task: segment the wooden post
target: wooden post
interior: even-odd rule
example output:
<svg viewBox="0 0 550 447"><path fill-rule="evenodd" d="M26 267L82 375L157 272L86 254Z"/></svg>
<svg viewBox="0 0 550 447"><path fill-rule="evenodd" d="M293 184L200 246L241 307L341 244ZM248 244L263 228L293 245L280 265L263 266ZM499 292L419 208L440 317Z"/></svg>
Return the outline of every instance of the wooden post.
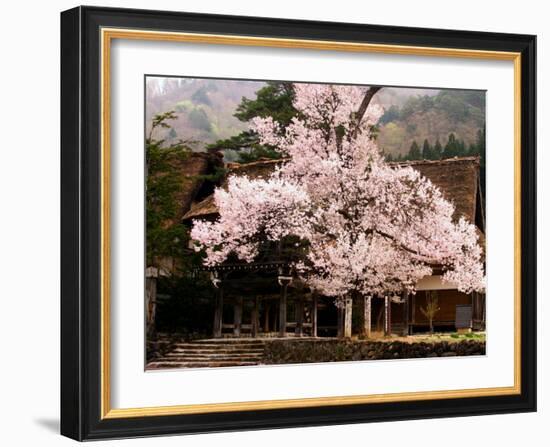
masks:
<svg viewBox="0 0 550 447"><path fill-rule="evenodd" d="M392 333L392 301L390 297L388 297L388 335L392 336L391 335Z"/></svg>
<svg viewBox="0 0 550 447"><path fill-rule="evenodd" d="M485 330L486 328L486 297L485 293L481 294L480 293L480 297L482 310L481 309L482 315L482 319L481 317L482 323L482 330Z"/></svg>
<svg viewBox="0 0 550 447"><path fill-rule="evenodd" d="M265 314L264 315L264 322L263 331L264 333L268 333L270 328L269 321L269 313L271 305L271 301L264 300L264 305L265 303L264 310Z"/></svg>
<svg viewBox="0 0 550 447"><path fill-rule="evenodd" d="M280 298L279 319L279 337L285 337L286 335L287 307L287 295L288 281L284 280L281 283L281 294Z"/></svg>
<svg viewBox="0 0 550 447"><path fill-rule="evenodd" d="M241 332L242 315L243 307L243 300L242 296L240 296L235 299L234 308L234 335L236 336L240 336Z"/></svg>
<svg viewBox="0 0 550 447"><path fill-rule="evenodd" d="M316 292L313 292L312 317L312 337L317 337L317 312L318 300L318 296Z"/></svg>
<svg viewBox="0 0 550 447"><path fill-rule="evenodd" d="M344 337L347 338L351 338L352 334L352 311L353 305L352 307L353 302L351 297L346 297L345 304L345 310L344 319L345 317L344 326Z"/></svg>
<svg viewBox="0 0 550 447"><path fill-rule="evenodd" d="M343 338L344 334L344 309L343 309L340 304L337 308L337 337L339 338Z"/></svg>
<svg viewBox="0 0 550 447"><path fill-rule="evenodd" d="M470 329L473 330L474 328L474 323L476 319L477 315L476 308L477 301L475 296L476 292L472 292L470 295L471 299L472 317L470 324Z"/></svg>
<svg viewBox="0 0 550 447"><path fill-rule="evenodd" d="M413 293L411 303L411 312L412 316L411 318L412 324L409 328L409 335L412 335L413 333L415 321L415 316L416 312L415 311L416 295L417 294Z"/></svg>
<svg viewBox="0 0 550 447"><path fill-rule="evenodd" d="M295 335L299 337L303 336L303 331L304 309L304 305L303 296L304 295L300 294L296 307L296 324Z"/></svg>
<svg viewBox="0 0 550 447"><path fill-rule="evenodd" d="M371 329L372 297L370 296L363 296L363 335L367 338L371 338Z"/></svg>
<svg viewBox="0 0 550 447"><path fill-rule="evenodd" d="M404 292L404 316L403 321L404 319L404 324L403 335L409 335L409 294L408 292Z"/></svg>
<svg viewBox="0 0 550 447"><path fill-rule="evenodd" d="M390 305L388 296L385 296L384 301L384 335L386 336L390 335L389 310L389 305Z"/></svg>
<svg viewBox="0 0 550 447"><path fill-rule="evenodd" d="M213 333L213 338L220 338L222 335L223 313L223 288L221 282L218 286L218 292L216 295L216 299L214 316Z"/></svg>
<svg viewBox="0 0 550 447"><path fill-rule="evenodd" d="M145 302L146 306L146 335L149 337L153 336L155 332L156 300L157 290L157 278L154 276L147 276L146 279L146 298Z"/></svg>
<svg viewBox="0 0 550 447"><path fill-rule="evenodd" d="M253 337L257 337L259 326L259 298L257 295L254 300L254 306L252 310L251 317L251 336Z"/></svg>

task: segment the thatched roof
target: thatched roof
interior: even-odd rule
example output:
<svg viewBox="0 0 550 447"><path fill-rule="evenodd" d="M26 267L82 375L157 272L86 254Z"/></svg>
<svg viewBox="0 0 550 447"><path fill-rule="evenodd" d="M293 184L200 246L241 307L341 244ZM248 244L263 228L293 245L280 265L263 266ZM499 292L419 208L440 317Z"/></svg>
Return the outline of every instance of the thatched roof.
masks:
<svg viewBox="0 0 550 447"><path fill-rule="evenodd" d="M454 204L455 208L455 218L462 216L466 217L470 222L475 222L480 161L479 157L464 157L441 160L423 160L391 163L392 165L401 166L410 166L418 171L440 189L447 200Z"/></svg>
<svg viewBox="0 0 550 447"><path fill-rule="evenodd" d="M476 214L477 198L479 175L479 157L465 157L442 160L425 160L390 163L396 166L410 166L417 170L440 188L446 199L452 202L455 206L455 217L463 215L471 222L475 222ZM246 175L250 178L266 178L271 174L277 165L284 162L284 160L267 160L266 159L246 164L231 164L227 165L228 175ZM203 200L195 204L191 208L183 217L184 221L200 218L205 219L215 218L218 213L212 194ZM222 187L226 184L225 180Z"/></svg>
<svg viewBox="0 0 550 447"><path fill-rule="evenodd" d="M177 220L181 220L190 209L193 203L197 198L198 194L204 187L207 182L203 176L211 174L215 171L216 167L224 166L221 154L199 153L191 153L181 164L179 168L182 176L183 186L181 190L177 195L177 200L180 204L178 215L176 216Z"/></svg>
<svg viewBox="0 0 550 447"><path fill-rule="evenodd" d="M227 178L231 175L245 175L252 179L263 178L269 177L277 165L284 162L284 160L260 159L261 160L245 164L231 163L226 165L227 175L221 186L226 188L227 182ZM190 209L183 217L183 221L199 218L204 219L213 218L217 216L218 212L214 199L213 194L201 201L193 204Z"/></svg>

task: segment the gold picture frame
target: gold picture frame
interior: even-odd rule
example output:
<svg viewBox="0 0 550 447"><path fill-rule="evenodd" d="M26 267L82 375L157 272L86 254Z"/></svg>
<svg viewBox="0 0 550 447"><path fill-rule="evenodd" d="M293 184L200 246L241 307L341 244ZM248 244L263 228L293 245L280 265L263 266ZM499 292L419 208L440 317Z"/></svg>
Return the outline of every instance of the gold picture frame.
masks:
<svg viewBox="0 0 550 447"><path fill-rule="evenodd" d="M280 36L257 36L257 20L271 20L249 18L250 29L243 29L242 36L228 33L209 16L187 16L174 13L167 29L153 29L144 25L131 10L123 14L103 8L78 8L63 13L63 24L66 33L90 40L98 51L92 55L80 55L82 49L76 44L67 47L64 54L65 76L80 74L87 56L98 63L97 104L100 113L97 154L98 165L97 190L100 206L98 214L99 257L96 268L99 274L98 299L99 330L94 345L99 355L97 365L98 378L89 386L89 392L97 393L97 413L89 409L86 417L75 421L74 417L65 416L62 431L69 436L81 439L135 435L138 431L135 424L127 428L127 420L142 421L152 417L212 415L280 410L300 410L324 407L366 407L378 404L430 401L464 401L463 405L483 399L500 399L511 397L524 403L525 412L532 409L534 386L530 362L534 362L532 349L525 350L526 343L532 343L533 327L525 328L524 321L533 317L532 308L524 309L526 300L535 298L526 296L526 281L534 274L532 264L526 265L525 259L534 260L534 247L526 245L524 231L533 230L534 222L528 213L533 206L532 178L526 176L534 162L534 142L529 130L534 116L532 93L534 78L532 68L534 37L507 35L501 38L500 48L496 48L494 35L477 33L477 48L473 48L467 31L437 35L437 30L425 30L425 42L436 36L439 44L415 43L414 37L395 37L393 42L381 43L375 38L380 31L364 26L364 41L349 41L344 24L341 29L333 24L318 24L318 30L340 31L342 40L316 38L303 36L289 37L290 30L297 29L294 22L269 22L274 26L280 26ZM111 206L110 193L111 145L111 45L116 39L164 42L198 43L208 45L224 45L369 53L511 61L514 67L514 288L514 385L505 387L313 398L131 408L112 408L111 404L110 295L110 224ZM68 370L74 367L68 364L82 358L85 342L77 347L63 345ZM66 117L78 107L77 121L66 122L65 126L82 126L87 124L78 105L68 100L63 109ZM84 383L79 375L72 378L62 392L62 400L74 395L74 382ZM155 419L150 419L149 434L169 432L163 424L155 425ZM157 23L162 15L149 11L144 22ZM182 426L175 432L198 432L195 421L187 429L182 419ZM69 221L80 205L67 206L65 213ZM76 95L75 86L66 80L66 95ZM254 426L236 421L231 427L251 428ZM74 313L74 304L64 304L67 314ZM118 421L126 424L113 432L110 427ZM70 246L64 256L84 248ZM65 169L82 169L82 164L61 167ZM216 32L197 32L197 27L209 30L216 28ZM73 151L74 147L66 144L61 151ZM75 298L65 294L63 303ZM78 96L83 82L79 76ZM77 25L84 22L90 25L86 28ZM174 29L179 19L181 30ZM84 339L92 338L93 334L85 334ZM96 420L96 425L92 427L89 420ZM82 151L82 141L78 140L78 146ZM454 415L452 408L445 414ZM65 413L73 409L66 406Z"/></svg>

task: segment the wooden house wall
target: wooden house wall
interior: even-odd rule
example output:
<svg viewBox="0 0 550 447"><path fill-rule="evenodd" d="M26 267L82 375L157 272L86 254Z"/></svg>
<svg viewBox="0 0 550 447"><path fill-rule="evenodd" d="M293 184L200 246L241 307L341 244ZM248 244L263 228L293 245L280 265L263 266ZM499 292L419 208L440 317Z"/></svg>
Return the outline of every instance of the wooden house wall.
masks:
<svg viewBox="0 0 550 447"><path fill-rule="evenodd" d="M472 304L472 299L470 295L462 293L457 290L440 290L437 291L439 310L435 316L434 321L436 323L445 323L454 324L456 311L456 305L463 304ZM426 291L418 291L414 297L411 294L409 302L411 323L428 324L428 320L422 312L421 309L426 307Z"/></svg>

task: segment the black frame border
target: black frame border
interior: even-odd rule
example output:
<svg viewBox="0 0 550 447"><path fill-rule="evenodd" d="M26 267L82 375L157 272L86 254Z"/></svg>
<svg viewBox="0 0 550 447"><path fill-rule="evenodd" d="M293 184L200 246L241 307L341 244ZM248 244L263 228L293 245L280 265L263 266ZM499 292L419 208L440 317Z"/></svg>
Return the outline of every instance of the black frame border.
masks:
<svg viewBox="0 0 550 447"><path fill-rule="evenodd" d="M526 35L294 20L96 7L78 7L61 13L61 434L77 440L85 440L308 426L536 411L536 102L536 36ZM521 393L516 395L283 409L183 415L101 419L101 344L99 335L101 326L101 187L100 114L101 98L100 71L101 27L122 28L314 40L324 40L512 52L521 53L521 381Z"/></svg>

